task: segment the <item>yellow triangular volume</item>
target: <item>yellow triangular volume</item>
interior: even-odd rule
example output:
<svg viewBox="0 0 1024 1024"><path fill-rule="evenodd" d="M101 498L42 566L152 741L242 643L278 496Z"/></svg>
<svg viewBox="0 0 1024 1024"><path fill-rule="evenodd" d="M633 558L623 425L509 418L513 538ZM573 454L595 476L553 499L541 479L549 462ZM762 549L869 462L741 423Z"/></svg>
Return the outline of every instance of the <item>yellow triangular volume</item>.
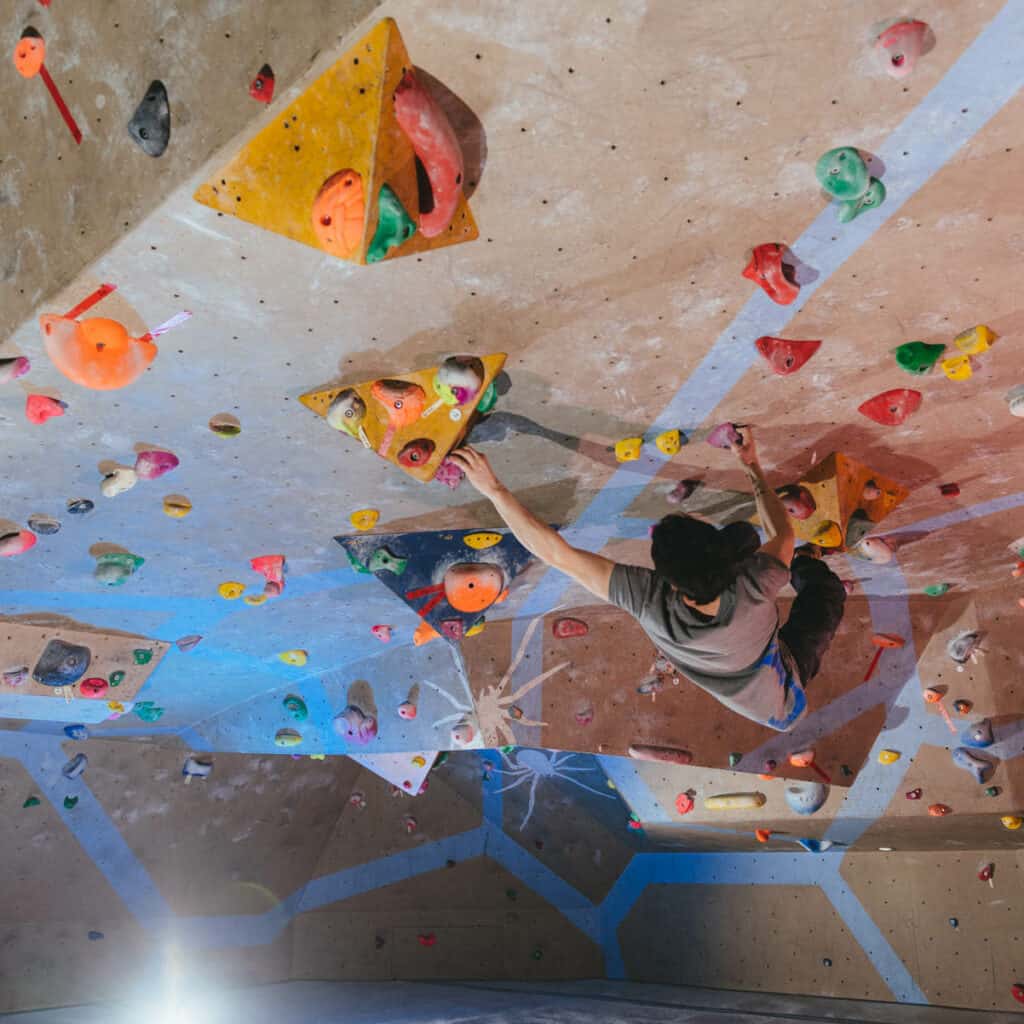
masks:
<svg viewBox="0 0 1024 1024"><path fill-rule="evenodd" d="M301 403L325 419L335 398L344 392L348 407L355 410L355 416L347 421L339 417L340 429L412 476L424 482L432 480L445 457L459 444L471 425L473 414L504 365L507 354L497 353L478 357L456 357L461 360L475 362L480 385L473 397L458 405L437 385L440 366L357 384L336 385L312 391L300 396ZM403 401L401 417L388 405L388 396L374 391L374 385L384 385L387 392Z"/></svg>
<svg viewBox="0 0 1024 1024"><path fill-rule="evenodd" d="M393 96L405 70L413 67L394 19L384 19L268 124L258 132L226 166L198 188L193 198L205 205L323 251L324 245L314 229L313 207L323 190L345 170L356 174L340 184L358 191L358 198L333 211L347 210L345 242L327 251L363 264L376 230L381 187L387 184L415 223L420 218L414 149L395 119ZM385 260L475 239L479 234L464 196L447 231L428 239L418 232L386 253Z"/></svg>

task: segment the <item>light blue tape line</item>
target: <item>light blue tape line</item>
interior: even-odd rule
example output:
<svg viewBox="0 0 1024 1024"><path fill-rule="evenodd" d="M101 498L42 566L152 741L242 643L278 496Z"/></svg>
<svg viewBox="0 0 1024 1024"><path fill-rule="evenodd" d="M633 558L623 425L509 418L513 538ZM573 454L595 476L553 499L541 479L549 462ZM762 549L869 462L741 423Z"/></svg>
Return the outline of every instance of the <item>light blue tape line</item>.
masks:
<svg viewBox="0 0 1024 1024"><path fill-rule="evenodd" d="M60 770L68 759L58 738L33 735L20 732L0 732L0 755L17 758L52 804L70 831L127 907L144 927L156 928L174 915L155 884L86 784L84 775L74 780L66 780ZM78 804L72 809L63 808L64 796L78 796Z"/></svg>
<svg viewBox="0 0 1024 1024"><path fill-rule="evenodd" d="M598 755L597 759L606 776L613 782L617 790L631 811L643 822L671 823L678 824L662 805L640 774L638 767L629 758L605 755Z"/></svg>
<svg viewBox="0 0 1024 1024"><path fill-rule="evenodd" d="M933 532L969 521L1012 510L1024 506L1024 492L1018 492L1013 494L1000 497L969 506L956 508L933 518L901 526L889 531L880 531L884 535L897 536L902 533L922 531Z"/></svg>
<svg viewBox="0 0 1024 1024"><path fill-rule="evenodd" d="M601 942L600 914L594 904L567 882L544 865L498 828L487 825L486 853L532 890L552 905L575 926L596 943Z"/></svg>
<svg viewBox="0 0 1024 1024"><path fill-rule="evenodd" d="M837 872L823 884L822 888L853 938L857 941L895 997L901 1002L928 1004L929 1000L915 982L910 972L882 934L879 928L853 892Z"/></svg>

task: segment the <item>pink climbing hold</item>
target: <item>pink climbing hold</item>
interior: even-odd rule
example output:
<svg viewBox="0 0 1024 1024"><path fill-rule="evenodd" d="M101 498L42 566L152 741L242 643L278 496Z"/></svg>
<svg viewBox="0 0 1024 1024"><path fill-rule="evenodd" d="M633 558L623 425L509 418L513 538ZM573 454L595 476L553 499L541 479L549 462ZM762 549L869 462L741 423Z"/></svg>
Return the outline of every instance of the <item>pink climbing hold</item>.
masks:
<svg viewBox="0 0 1024 1024"><path fill-rule="evenodd" d="M83 680L79 686L79 695L88 699L98 699L103 697L108 691L109 685L107 680L99 677L93 677Z"/></svg>
<svg viewBox="0 0 1024 1024"><path fill-rule="evenodd" d="M727 422L715 427L707 436L706 442L716 448L728 450L732 444L742 444L742 438L737 429L735 424Z"/></svg>
<svg viewBox="0 0 1024 1024"><path fill-rule="evenodd" d="M916 390L901 388L884 392L862 403L857 409L861 414L882 425L895 426L901 425L921 406L922 394Z"/></svg>
<svg viewBox="0 0 1024 1024"><path fill-rule="evenodd" d="M416 704L410 700L406 700L401 703L398 708L398 714L401 719L409 721L415 720L418 713L418 709Z"/></svg>
<svg viewBox="0 0 1024 1024"><path fill-rule="evenodd" d="M36 544L37 539L34 533L26 530L0 535L0 557L11 557L21 554L30 549Z"/></svg>
<svg viewBox="0 0 1024 1024"><path fill-rule="evenodd" d="M900 19L885 29L877 38L875 44L876 51L884 62L885 69L890 76L897 79L905 78L912 72L918 59L923 54L929 28L927 23L914 19Z"/></svg>
<svg viewBox="0 0 1024 1024"><path fill-rule="evenodd" d="M26 418L33 424L41 424L51 418L62 416L67 408L67 403L41 394L29 394L26 399L25 412Z"/></svg>
<svg viewBox="0 0 1024 1024"><path fill-rule="evenodd" d="M589 628L587 624L581 620L570 617L564 617L556 620L552 625L552 632L554 637L558 639L566 639L582 637L588 634Z"/></svg>
<svg viewBox="0 0 1024 1024"><path fill-rule="evenodd" d="M29 372L31 365L30 360L26 357L20 356L18 357L0 358L0 383L8 383L23 376Z"/></svg>
<svg viewBox="0 0 1024 1024"><path fill-rule="evenodd" d="M694 809L695 803L693 797L687 792L683 792L677 795L675 802L676 811L681 815L685 815L689 813Z"/></svg>
<svg viewBox="0 0 1024 1024"><path fill-rule="evenodd" d="M387 643L391 641L392 637L392 626L385 624L376 624L371 627L371 631L372 635L382 642Z"/></svg>
<svg viewBox="0 0 1024 1024"><path fill-rule="evenodd" d="M822 340L792 340L763 335L754 342L760 354L764 357L775 374L785 376L799 371L821 346Z"/></svg>
<svg viewBox="0 0 1024 1024"><path fill-rule="evenodd" d="M458 464L453 460L447 457L441 461L433 479L443 484L453 490L458 488L465 476L464 472Z"/></svg>
<svg viewBox="0 0 1024 1024"><path fill-rule="evenodd" d="M816 510L816 503L807 488L799 485L790 485L779 490L779 497L788 515L797 520L807 520Z"/></svg>
<svg viewBox="0 0 1024 1024"><path fill-rule="evenodd" d="M454 618L443 620L440 624L440 632L448 639L454 641L458 641L462 640L465 634L465 626L463 620Z"/></svg>
<svg viewBox="0 0 1024 1024"><path fill-rule="evenodd" d="M787 277L783 259L783 247L778 243L764 243L754 248L747 266L742 270L742 275L760 286L772 301L782 305L790 305L799 295L799 285L793 282Z"/></svg>
<svg viewBox="0 0 1024 1024"><path fill-rule="evenodd" d="M159 478L179 466L179 459L172 452L161 450L147 450L139 453L136 460L135 472L138 477L145 480L151 480Z"/></svg>

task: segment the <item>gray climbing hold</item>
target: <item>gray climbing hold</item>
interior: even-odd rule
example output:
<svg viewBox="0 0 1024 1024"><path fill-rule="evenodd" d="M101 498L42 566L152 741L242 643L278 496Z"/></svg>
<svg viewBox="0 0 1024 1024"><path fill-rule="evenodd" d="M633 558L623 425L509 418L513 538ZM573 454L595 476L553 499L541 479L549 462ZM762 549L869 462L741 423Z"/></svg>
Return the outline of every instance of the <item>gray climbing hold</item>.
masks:
<svg viewBox="0 0 1024 1024"><path fill-rule="evenodd" d="M88 760L85 754L80 753L66 763L62 769L62 775L68 780L77 778L83 774L87 766Z"/></svg>
<svg viewBox="0 0 1024 1024"><path fill-rule="evenodd" d="M76 683L84 674L91 660L91 651L84 646L71 644L59 639L51 639L39 659L32 673L33 679L43 685L57 687L67 686Z"/></svg>
<svg viewBox="0 0 1024 1024"><path fill-rule="evenodd" d="M76 515L85 514L93 510L94 504L90 499L84 498L70 499L67 503L67 510L69 514Z"/></svg>
<svg viewBox="0 0 1024 1024"><path fill-rule="evenodd" d="M964 746L981 749L991 746L994 742L994 738L991 721L986 718L969 725L961 732L960 740Z"/></svg>
<svg viewBox="0 0 1024 1024"><path fill-rule="evenodd" d="M958 747L952 751L952 761L959 767L971 773L978 784L984 784L989 776L994 770L994 766L991 762L979 757L971 751L964 747Z"/></svg>
<svg viewBox="0 0 1024 1024"><path fill-rule="evenodd" d="M982 634L978 631L963 631L950 639L947 645L947 654L955 662L960 665L965 664L978 649L982 639Z"/></svg>
<svg viewBox="0 0 1024 1024"><path fill-rule="evenodd" d="M193 777L205 778L211 775L213 768L213 763L200 761L190 756L185 759L182 770L182 775L187 780Z"/></svg>
<svg viewBox="0 0 1024 1024"><path fill-rule="evenodd" d="M150 85L128 124L129 133L144 152L153 157L159 157L164 153L169 142L171 125L169 101L165 85L160 80L154 80Z"/></svg>
<svg viewBox="0 0 1024 1024"><path fill-rule="evenodd" d="M819 782L788 782L785 788L785 798L788 806L795 813L802 815L811 815L818 811L827 800L829 793L829 786Z"/></svg>
<svg viewBox="0 0 1024 1024"><path fill-rule="evenodd" d="M178 650L182 652L188 652L194 649L202 639L202 635L188 635L177 640L175 644Z"/></svg>
<svg viewBox="0 0 1024 1024"><path fill-rule="evenodd" d="M28 528L38 535L48 535L55 534L60 530L61 526L60 521L53 517L45 515L33 515L28 518L27 522Z"/></svg>

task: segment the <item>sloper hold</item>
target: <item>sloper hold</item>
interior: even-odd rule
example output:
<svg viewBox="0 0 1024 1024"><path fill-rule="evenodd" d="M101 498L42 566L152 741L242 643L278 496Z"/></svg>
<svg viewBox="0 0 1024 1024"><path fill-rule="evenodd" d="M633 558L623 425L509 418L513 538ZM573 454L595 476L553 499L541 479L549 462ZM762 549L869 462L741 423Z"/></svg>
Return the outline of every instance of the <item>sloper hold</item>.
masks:
<svg viewBox="0 0 1024 1024"><path fill-rule="evenodd" d="M921 341L912 341L901 345L894 350L896 361L900 368L914 375L922 375L927 373L941 357L946 347L942 344L932 344Z"/></svg>
<svg viewBox="0 0 1024 1024"><path fill-rule="evenodd" d="M202 204L298 242L320 249L312 218L312 203L321 185L337 173L347 169L360 177L365 215L357 246L346 258L363 265L379 219L378 200L383 184L390 188L414 222L421 223L421 210L414 148L398 122L393 98L405 71L414 67L394 20L387 17L375 25L314 82L245 143L237 154L197 189L194 198ZM434 238L419 230L385 259L416 254L475 239L479 233L461 189L452 219Z"/></svg>
<svg viewBox="0 0 1024 1024"><path fill-rule="evenodd" d="M168 94L164 85L159 79L151 82L128 124L128 130L131 136L144 152L154 158L159 157L164 153L169 143L171 128L171 118Z"/></svg>
<svg viewBox="0 0 1024 1024"><path fill-rule="evenodd" d="M893 78L900 79L908 76L913 70L924 49L928 31L928 23L915 19L900 19L880 33L875 42L875 48L887 73Z"/></svg>
<svg viewBox="0 0 1024 1024"><path fill-rule="evenodd" d="M35 681L46 686L61 687L75 684L84 674L91 660L91 651L86 647L54 638L50 640L33 669L32 676Z"/></svg>
<svg viewBox="0 0 1024 1024"><path fill-rule="evenodd" d="M764 357L775 374L785 376L797 372L815 354L822 344L821 340L797 340L785 339L769 336L761 336L755 343L760 354Z"/></svg>
<svg viewBox="0 0 1024 1024"><path fill-rule="evenodd" d="M857 408L861 414L882 425L895 426L901 425L921 406L922 394L914 389L892 389L865 401Z"/></svg>
<svg viewBox="0 0 1024 1024"><path fill-rule="evenodd" d="M78 321L57 315L45 314L38 319L47 355L59 371L70 380L85 387L98 390L119 389L135 381L156 358L157 346L145 336L136 338L129 335L123 325L109 318L93 317Z"/></svg>
<svg viewBox="0 0 1024 1024"><path fill-rule="evenodd" d="M799 295L799 285L789 280L786 275L783 260L783 247L778 243L765 243L754 247L749 260L741 275L759 285L771 300L781 305L790 305Z"/></svg>

